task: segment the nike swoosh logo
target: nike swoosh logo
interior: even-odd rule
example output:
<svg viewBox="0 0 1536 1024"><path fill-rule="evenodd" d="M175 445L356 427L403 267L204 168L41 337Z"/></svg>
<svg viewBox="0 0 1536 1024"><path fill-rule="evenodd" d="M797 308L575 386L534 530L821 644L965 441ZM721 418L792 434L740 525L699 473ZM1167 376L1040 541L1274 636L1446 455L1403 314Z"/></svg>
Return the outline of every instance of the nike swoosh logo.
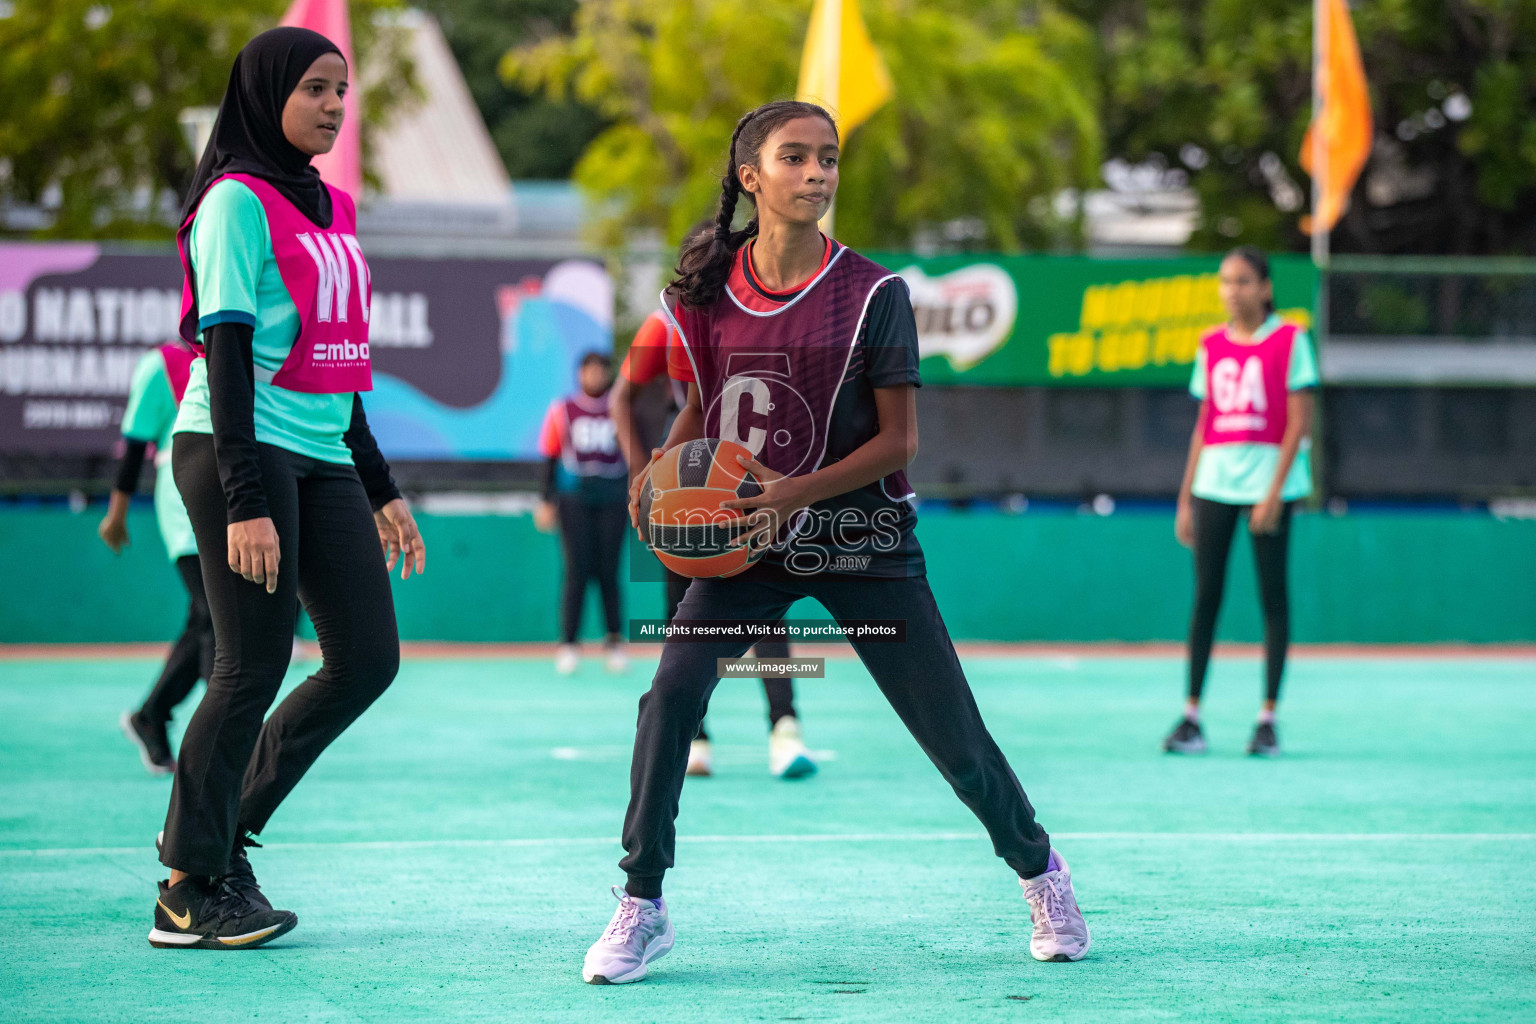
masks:
<svg viewBox="0 0 1536 1024"><path fill-rule="evenodd" d="M175 924L180 928L185 929L190 928L192 920L192 916L189 910L180 915L178 915L172 911L161 901L157 901L157 905L161 907Z"/></svg>

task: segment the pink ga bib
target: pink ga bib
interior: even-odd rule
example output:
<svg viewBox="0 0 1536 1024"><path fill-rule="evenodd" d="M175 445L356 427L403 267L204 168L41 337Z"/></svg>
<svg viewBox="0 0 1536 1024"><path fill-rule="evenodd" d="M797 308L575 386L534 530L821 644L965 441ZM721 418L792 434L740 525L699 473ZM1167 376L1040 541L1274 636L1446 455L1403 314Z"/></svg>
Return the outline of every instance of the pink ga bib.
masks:
<svg viewBox="0 0 1536 1024"><path fill-rule="evenodd" d="M1206 360L1206 395L1209 406L1204 435L1205 445L1254 442L1279 445L1283 440L1287 423L1288 388L1287 383L1291 354L1298 329L1294 324L1283 324L1258 343L1239 343L1230 338L1225 327L1219 328L1202 339Z"/></svg>
<svg viewBox="0 0 1536 1024"><path fill-rule="evenodd" d="M371 363L368 340L368 324L371 284L368 266L355 236L355 208L349 195L329 185L334 217L330 229L320 229L266 181L246 174L224 175L249 187L264 207L278 271L300 317L300 330L285 361L274 373L256 367L256 379L291 391L330 394L372 390ZM184 271L181 335L202 356L198 335L198 313L188 243L195 210L178 233L178 247Z"/></svg>

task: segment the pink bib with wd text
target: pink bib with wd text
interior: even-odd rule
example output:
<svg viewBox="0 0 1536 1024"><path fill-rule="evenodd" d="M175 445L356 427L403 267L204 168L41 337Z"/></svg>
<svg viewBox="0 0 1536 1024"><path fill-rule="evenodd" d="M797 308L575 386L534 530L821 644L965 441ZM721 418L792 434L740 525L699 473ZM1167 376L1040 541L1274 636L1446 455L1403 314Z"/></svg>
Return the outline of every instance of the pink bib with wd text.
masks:
<svg viewBox="0 0 1536 1024"><path fill-rule="evenodd" d="M329 184L334 219L329 229L320 229L268 182L243 173L222 176L243 183L257 196L265 211L278 271L300 317L300 330L285 361L275 372L256 367L256 379L292 391L327 394L372 390L368 331L371 285L368 266L355 236L356 220L352 198ZM180 334L202 356L198 325L198 314L188 242L195 210L178 231L178 247L184 271Z"/></svg>
<svg viewBox="0 0 1536 1024"><path fill-rule="evenodd" d="M1206 359L1206 397L1209 407L1204 434L1204 444L1249 443L1281 444L1287 424L1288 387L1287 382L1292 349L1298 330L1294 324L1282 324L1261 341L1244 343L1232 340L1223 326L1202 338Z"/></svg>

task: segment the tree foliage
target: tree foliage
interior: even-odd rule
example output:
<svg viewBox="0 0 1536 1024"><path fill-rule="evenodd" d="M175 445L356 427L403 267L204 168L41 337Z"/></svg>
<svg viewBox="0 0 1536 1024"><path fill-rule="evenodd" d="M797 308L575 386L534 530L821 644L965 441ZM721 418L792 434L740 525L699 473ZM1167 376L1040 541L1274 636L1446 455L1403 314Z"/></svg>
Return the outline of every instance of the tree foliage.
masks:
<svg viewBox="0 0 1536 1024"><path fill-rule="evenodd" d="M1377 134L1373 156L1333 237L1334 249L1359 252L1478 253L1529 252L1536 247L1536 123L1529 117L1536 91L1536 0L1380 0L1356 4L1352 12L1371 89ZM1202 220L1194 245L1214 249L1240 241L1276 248L1304 248L1306 241L1297 227L1309 182L1299 169L1298 152L1311 110L1312 19L1310 5L1286 0L1065 0L1076 15L1099 27L1098 75L1102 93L1106 151L1130 160L1159 162L1187 176L1201 199Z"/></svg>
<svg viewBox="0 0 1536 1024"><path fill-rule="evenodd" d="M896 96L845 143L837 216L838 235L857 246L908 245L916 232L965 218L977 245L1007 249L1056 245L1072 239L1076 217L1059 214L1052 200L1062 189L1087 186L1095 179L1099 155L1095 95L1078 70L1091 62L1093 38L1081 23L1043 2L1007 0L864 0L864 15L895 81ZM606 242L638 227L661 228L673 242L715 206L732 126L743 112L768 100L793 96L810 4L801 0L586 0L577 11L571 31L508 53L503 71L527 87L591 105L611 123L585 150L574 176L596 201Z"/></svg>
<svg viewBox="0 0 1536 1024"><path fill-rule="evenodd" d="M45 233L55 237L165 237L173 229L163 216L189 186L196 161L177 119L184 108L216 105L224 92L234 55L251 36L276 24L286 5L284 0L134 0L112 3L89 0L18 0L0 21L0 200L37 206L55 194L58 204L52 227ZM374 27L374 13L400 6L399 0L352 0L354 43L359 63L393 54L386 34ZM366 132L410 86L409 68L395 63L363 97Z"/></svg>
<svg viewBox="0 0 1536 1024"><path fill-rule="evenodd" d="M415 5L436 16L511 178L568 178L583 149L605 125L595 111L579 102L553 100L539 91L521 88L518 83L505 81L498 70L502 56L510 50L570 30L577 0L415 0Z"/></svg>

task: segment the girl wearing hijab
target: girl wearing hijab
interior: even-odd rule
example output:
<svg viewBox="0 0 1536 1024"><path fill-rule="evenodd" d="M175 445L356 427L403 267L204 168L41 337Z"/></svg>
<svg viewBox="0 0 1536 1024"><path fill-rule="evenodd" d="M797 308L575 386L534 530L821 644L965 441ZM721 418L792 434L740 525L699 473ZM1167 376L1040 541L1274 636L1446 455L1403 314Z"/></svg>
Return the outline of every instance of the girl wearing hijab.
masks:
<svg viewBox="0 0 1536 1024"><path fill-rule="evenodd" d="M336 45L315 32L287 26L258 35L237 56L209 145L198 168L177 239L185 273L181 334L198 352L176 422L172 469L196 536L217 647L212 677L182 740L160 854L171 878L160 884L150 944L164 948L251 949L293 929L296 915L272 908L257 884L245 849L323 750L385 690L398 670L398 638L388 573L401 559L402 579L425 568L423 541L368 428L358 392L372 389L368 339L369 271L356 239L353 198L324 184L309 159L330 150L341 127L348 69ZM263 721L288 667L297 601L301 599L316 629L324 663Z"/></svg>

